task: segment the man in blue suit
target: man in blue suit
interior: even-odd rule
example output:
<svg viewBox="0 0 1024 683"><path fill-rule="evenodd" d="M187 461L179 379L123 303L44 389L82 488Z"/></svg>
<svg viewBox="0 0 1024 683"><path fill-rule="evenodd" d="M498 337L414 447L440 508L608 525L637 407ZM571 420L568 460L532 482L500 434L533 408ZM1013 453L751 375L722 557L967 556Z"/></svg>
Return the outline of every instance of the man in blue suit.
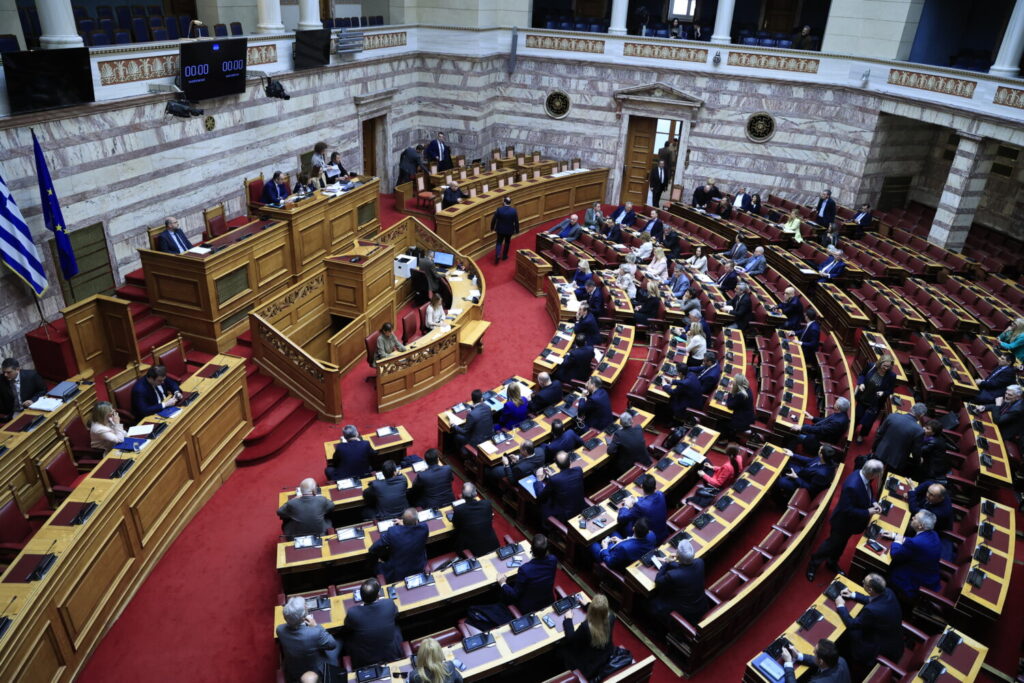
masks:
<svg viewBox="0 0 1024 683"><path fill-rule="evenodd" d="M688 371L684 363L678 363L677 368L679 375L669 383L670 406L673 417L681 420L689 409L703 409L705 399L699 371ZM708 378L711 374L711 368L708 368Z"/></svg>
<svg viewBox="0 0 1024 683"><path fill-rule="evenodd" d="M553 463L558 452L572 452L584 444L578 434L572 429L566 429L561 419L554 419L551 425L551 437L546 445L540 449L543 457L543 461L547 464Z"/></svg>
<svg viewBox="0 0 1024 683"><path fill-rule="evenodd" d="M793 453L790 456L782 477L778 478L775 489L779 500L783 503L787 502L796 490L801 488L806 489L812 499L820 493L828 488L835 474L837 450L828 445L823 445L819 447L817 457L803 456Z"/></svg>
<svg viewBox="0 0 1024 683"><path fill-rule="evenodd" d="M617 514L617 523L625 535L633 534L633 525L641 519L646 521L650 530L654 535L657 543L661 543L669 535L667 504L664 493L657 490L657 480L652 476L644 476L641 486L644 495L636 500L631 496L624 501Z"/></svg>
<svg viewBox="0 0 1024 683"><path fill-rule="evenodd" d="M872 515L880 513L881 509L876 500L872 488L872 483L880 479L885 466L880 460L870 459L857 471L848 476L843 484L839 500L830 518L830 534L811 556L806 575L808 580L813 582L819 565L824 561L830 570L837 573L841 571L838 562L851 536L863 533Z"/></svg>
<svg viewBox="0 0 1024 683"><path fill-rule="evenodd" d="M440 450L431 447L424 453L424 459L427 464L427 469L418 472L410 490L410 496L416 505L423 509L436 509L453 504L454 497L453 488L454 474L451 467L440 462Z"/></svg>
<svg viewBox="0 0 1024 683"><path fill-rule="evenodd" d="M586 302L581 302L578 309L576 321L573 329L574 335L584 337L588 345L595 346L601 342L602 336L595 316L589 310L589 304Z"/></svg>
<svg viewBox="0 0 1024 683"><path fill-rule="evenodd" d="M650 234L652 238L658 242L663 241L664 231L664 224L659 217L658 210L651 210L650 219L644 229L644 231Z"/></svg>
<svg viewBox="0 0 1024 683"><path fill-rule="evenodd" d="M636 221L636 214L633 208L632 202L626 202L626 203L617 207L610 217L614 223L626 226L633 226Z"/></svg>
<svg viewBox="0 0 1024 683"><path fill-rule="evenodd" d="M175 405L182 397L178 383L168 376L165 366L157 365L149 368L144 377L137 380L132 389L132 413L138 419L157 413L164 409Z"/></svg>
<svg viewBox="0 0 1024 683"><path fill-rule="evenodd" d="M835 443L844 439L848 431L850 420L849 414L850 404L849 400L843 397L838 397L835 402L832 413L826 417L811 417L809 421L805 421L800 431L795 437L790 448L794 449L802 444L805 453L817 453L822 441Z"/></svg>
<svg viewBox="0 0 1024 683"><path fill-rule="evenodd" d="M605 227L602 231L610 242L621 243L622 241L622 231L621 224L615 222L610 218L605 219Z"/></svg>
<svg viewBox="0 0 1024 683"><path fill-rule="evenodd" d="M638 464L645 468L651 464L651 460L642 429L638 424L634 425L632 412L624 411L619 415L619 427L612 436L608 444L607 451L612 458L613 476L619 476Z"/></svg>
<svg viewBox="0 0 1024 683"><path fill-rule="evenodd" d="M782 328L785 330L798 330L804 325L804 306L794 287L787 287L784 292L784 300L779 304L778 309L780 313L786 317L786 321Z"/></svg>
<svg viewBox="0 0 1024 683"><path fill-rule="evenodd" d="M703 558L695 558L695 552L691 541L683 538L677 546L674 558L660 565L655 580L655 590L648 604L648 609L654 619L666 626L674 622L670 615L673 611L678 612L691 624L697 624L709 608L705 590L705 570Z"/></svg>
<svg viewBox="0 0 1024 683"><path fill-rule="evenodd" d="M752 276L763 274L767 267L763 246L756 247L753 255L741 260L737 263L737 267L742 271Z"/></svg>
<svg viewBox="0 0 1024 683"><path fill-rule="evenodd" d="M724 294L730 296L735 289L738 282L738 274L735 269L735 264L731 261L727 261L724 266L723 274L717 279L717 284Z"/></svg>
<svg viewBox="0 0 1024 683"><path fill-rule="evenodd" d="M334 454L329 466L325 470L325 475L328 481L336 481L347 478L361 478L371 471L371 462L373 454L373 449L369 442L362 440L354 424L343 427L341 440L335 445Z"/></svg>
<svg viewBox="0 0 1024 683"><path fill-rule="evenodd" d="M647 520L641 517L634 525L632 535L624 539L616 534L612 534L601 542L593 544L591 549L595 560L606 565L610 569L614 571L621 571L634 562L647 552L656 547L655 534L649 530Z"/></svg>
<svg viewBox="0 0 1024 683"><path fill-rule="evenodd" d="M471 394L472 407L464 423L455 427L456 441L460 448L468 443L475 446L489 439L494 435L493 414L489 406L483 402L482 390L474 389Z"/></svg>
<svg viewBox="0 0 1024 683"><path fill-rule="evenodd" d="M574 348L563 358L562 362L554 372L553 377L564 383L574 380L583 381L591 375L591 364L594 358L594 351L593 346L589 345L584 337L576 336L574 343Z"/></svg>
<svg viewBox="0 0 1024 683"><path fill-rule="evenodd" d="M743 241L743 236L741 232L737 232L735 236L734 242L730 248L722 255L727 259L735 262L744 259L748 256L748 249Z"/></svg>
<svg viewBox="0 0 1024 683"><path fill-rule="evenodd" d="M382 533L379 539L372 544L369 550L370 555L381 560L378 570L389 583L402 580L406 577L422 572L426 564L426 545L429 532L427 524L418 522L416 509L410 508L404 511L401 522L390 527Z"/></svg>
<svg viewBox="0 0 1024 683"><path fill-rule="evenodd" d="M821 265L817 270L820 276L819 283L833 280L841 276L845 269L845 262L841 259L842 253L836 246L830 246L828 249L829 256Z"/></svg>
<svg viewBox="0 0 1024 683"><path fill-rule="evenodd" d="M579 417L588 428L602 430L612 423L614 416L611 409L610 397L600 378L595 375L588 379L583 393L583 397L579 399L577 407Z"/></svg>
<svg viewBox="0 0 1024 683"><path fill-rule="evenodd" d="M427 159L432 161L436 161L438 165L438 171L441 172L451 169L453 166L450 147L446 143L446 137L444 133L438 131L436 139L431 141L426 148L424 154Z"/></svg>
<svg viewBox="0 0 1024 683"><path fill-rule="evenodd" d="M986 378L977 380L979 392L972 401L977 404L982 404L994 403L996 398L1002 397L1007 387L1015 383L1016 373L1013 367L1014 357L1012 353L1000 353L998 357L998 365Z"/></svg>
<svg viewBox="0 0 1024 683"><path fill-rule="evenodd" d="M502 597L505 602L514 605L523 614L536 611L548 606L553 602L554 585L558 563L557 559L548 552L548 539L543 533L534 534L531 544L532 559L521 566L512 582L507 582L504 574L500 574L497 580L501 587Z"/></svg>
<svg viewBox="0 0 1024 683"><path fill-rule="evenodd" d="M691 282L684 268L677 267L674 272L673 276L669 279L668 284L671 289L672 295L678 299L682 299L685 293L690 287Z"/></svg>
<svg viewBox="0 0 1024 683"><path fill-rule="evenodd" d="M493 262L497 265L500 260L507 260L512 236L519 232L519 220L517 210L511 206L511 197L506 196L501 207L497 209L492 219L491 229L496 235L495 257Z"/></svg>
<svg viewBox="0 0 1024 683"><path fill-rule="evenodd" d="M601 289L597 287L592 278L585 283L585 289L589 310L594 316L599 317L604 314L604 297Z"/></svg>
<svg viewBox="0 0 1024 683"><path fill-rule="evenodd" d="M836 215L836 203L831 197L831 191L826 189L821 192L815 211L815 222L820 225L826 228L830 227Z"/></svg>
<svg viewBox="0 0 1024 683"><path fill-rule="evenodd" d="M937 592L941 587L939 570L942 551L942 543L939 535L935 528L936 516L928 510L919 510L911 520L910 527L916 533L911 537L905 538L892 532L882 532L887 537L895 540L891 549L891 566L889 579L894 591L903 603L913 603L921 586Z"/></svg>
<svg viewBox="0 0 1024 683"><path fill-rule="evenodd" d="M562 385L560 381L552 379L549 373L543 372L538 375L537 381L538 387L533 393L529 401L528 407L529 413L539 413L549 407L558 403L562 400Z"/></svg>
<svg viewBox="0 0 1024 683"><path fill-rule="evenodd" d="M157 240L157 250L165 253L180 254L192 248L193 245L185 234L179 227L178 220L174 217L168 217L165 221L165 230L158 235Z"/></svg>
<svg viewBox="0 0 1024 683"><path fill-rule="evenodd" d="M561 238L571 242L577 240L582 233L582 226L579 221L578 214L572 214L566 219L551 227L545 232L554 234Z"/></svg>
<svg viewBox="0 0 1024 683"><path fill-rule="evenodd" d="M697 378L701 386L701 393L705 395L711 394L719 383L722 373L722 367L719 365L716 352L709 350L705 354L701 367L697 371Z"/></svg>
<svg viewBox="0 0 1024 683"><path fill-rule="evenodd" d="M835 601L836 609L846 627L845 647L854 676L857 668L865 673L873 666L878 655L882 655L891 661L898 662L903 652L903 637L901 628L902 612L897 596L887 587L885 579L877 574L873 573L866 576L863 583L867 594L855 593L845 588ZM865 605L856 618L852 617L845 605L846 599L852 599ZM856 675L853 680L861 680Z"/></svg>
<svg viewBox="0 0 1024 683"><path fill-rule="evenodd" d="M275 171L270 181L264 185L261 201L264 204L278 204L284 201L289 193L287 188L283 181L283 173L280 171Z"/></svg>
<svg viewBox="0 0 1024 683"><path fill-rule="evenodd" d="M586 507L582 469L571 466L568 453L561 451L556 455L555 460L558 472L548 477L546 468L538 468L535 474L534 491L541 508L542 519L546 521L548 517L552 516L564 523L579 513Z"/></svg>
<svg viewBox="0 0 1024 683"><path fill-rule="evenodd" d="M804 311L804 315L806 322L802 327L797 330L787 332L788 336L800 343L804 353L805 361L810 362L813 360L820 344L821 331L820 326L816 319L815 309L809 308Z"/></svg>
<svg viewBox="0 0 1024 683"><path fill-rule="evenodd" d="M733 207L747 211L751 211L753 207L752 197L749 193L747 188L744 187L736 196L733 203Z"/></svg>

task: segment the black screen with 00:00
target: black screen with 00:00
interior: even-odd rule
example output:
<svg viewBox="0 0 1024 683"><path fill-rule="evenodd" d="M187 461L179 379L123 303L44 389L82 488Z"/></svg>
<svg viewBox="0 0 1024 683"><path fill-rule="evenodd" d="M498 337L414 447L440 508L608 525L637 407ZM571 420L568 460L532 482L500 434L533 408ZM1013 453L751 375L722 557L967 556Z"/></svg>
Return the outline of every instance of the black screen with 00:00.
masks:
<svg viewBox="0 0 1024 683"><path fill-rule="evenodd" d="M194 101L234 94L244 93L246 86L246 75L247 38L223 40L206 40L181 44L180 57L180 79L185 98Z"/></svg>

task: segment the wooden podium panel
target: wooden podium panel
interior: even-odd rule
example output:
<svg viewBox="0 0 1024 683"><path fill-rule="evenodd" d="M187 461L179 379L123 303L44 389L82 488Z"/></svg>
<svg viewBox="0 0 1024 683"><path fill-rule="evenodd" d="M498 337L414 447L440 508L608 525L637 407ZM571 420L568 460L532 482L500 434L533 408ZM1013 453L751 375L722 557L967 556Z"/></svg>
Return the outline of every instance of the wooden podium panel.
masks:
<svg viewBox="0 0 1024 683"><path fill-rule="evenodd" d="M378 362L377 385L378 409L383 412L397 407L428 393L452 376L460 372L459 328L454 326L451 330L426 345L418 346L402 355L407 362L384 360Z"/></svg>
<svg viewBox="0 0 1024 683"><path fill-rule="evenodd" d="M384 300L394 296L393 260L395 252L391 245L361 239L356 241L350 249L325 261L327 281L327 304L331 313L348 318L356 318L365 311L378 309Z"/></svg>
<svg viewBox="0 0 1024 683"><path fill-rule="evenodd" d="M95 295L62 310L80 373L98 374L113 367L123 366L140 359L136 341L133 318L129 308L130 302L112 297L101 295Z"/></svg>

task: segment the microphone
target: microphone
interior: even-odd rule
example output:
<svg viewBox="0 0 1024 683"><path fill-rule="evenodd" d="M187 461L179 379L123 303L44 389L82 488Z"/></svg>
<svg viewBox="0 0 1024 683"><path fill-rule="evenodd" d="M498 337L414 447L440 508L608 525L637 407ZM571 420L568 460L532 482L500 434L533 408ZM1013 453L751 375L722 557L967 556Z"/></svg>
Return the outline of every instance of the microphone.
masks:
<svg viewBox="0 0 1024 683"><path fill-rule="evenodd" d="M51 552L58 539L54 539L36 566L27 578L29 582L42 579L55 561L57 556Z"/></svg>
<svg viewBox="0 0 1024 683"><path fill-rule="evenodd" d="M71 521L72 526L83 524L97 507L96 503L88 502L95 489L95 486L91 487L85 500L80 508Z"/></svg>
<svg viewBox="0 0 1024 683"><path fill-rule="evenodd" d="M3 609L1 613L6 614L8 610L14 602L18 599L19 595L14 595L4 608Z"/></svg>

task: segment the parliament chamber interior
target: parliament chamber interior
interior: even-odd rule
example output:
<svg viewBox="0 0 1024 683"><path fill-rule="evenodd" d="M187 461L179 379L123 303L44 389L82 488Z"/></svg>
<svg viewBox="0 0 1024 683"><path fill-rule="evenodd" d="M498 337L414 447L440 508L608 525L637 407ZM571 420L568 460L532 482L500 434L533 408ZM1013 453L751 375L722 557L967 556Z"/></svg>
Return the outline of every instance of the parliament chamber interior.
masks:
<svg viewBox="0 0 1024 683"><path fill-rule="evenodd" d="M1024 504L1024 0L660 0L172 0L102 4L97 0L0 0L0 293L0 681L417 681L670 681L1024 681L1024 573L1018 524Z"/></svg>

